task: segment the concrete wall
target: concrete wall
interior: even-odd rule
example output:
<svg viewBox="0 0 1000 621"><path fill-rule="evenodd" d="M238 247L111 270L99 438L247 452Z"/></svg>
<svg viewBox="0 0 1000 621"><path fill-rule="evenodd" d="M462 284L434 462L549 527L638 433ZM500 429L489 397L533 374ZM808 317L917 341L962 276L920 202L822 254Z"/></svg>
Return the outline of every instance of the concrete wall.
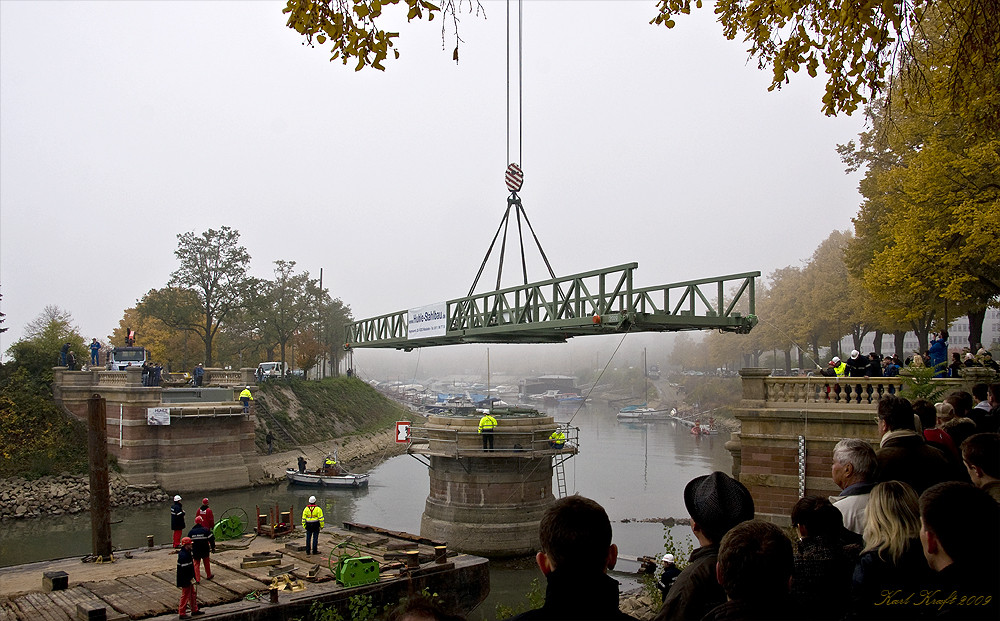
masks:
<svg viewBox="0 0 1000 621"><path fill-rule="evenodd" d="M122 382L98 383L98 374L104 380L106 371L69 372L57 367L53 391L56 402L82 421L87 421L88 400L95 394L105 398L109 453L115 457L130 484L156 484L171 493L200 492L246 487L264 476L254 445L254 417L243 413L241 404L231 401L163 404L163 389L156 387L142 387L140 370L127 369ZM150 425L147 421L147 409L167 406L170 410L170 425Z"/></svg>

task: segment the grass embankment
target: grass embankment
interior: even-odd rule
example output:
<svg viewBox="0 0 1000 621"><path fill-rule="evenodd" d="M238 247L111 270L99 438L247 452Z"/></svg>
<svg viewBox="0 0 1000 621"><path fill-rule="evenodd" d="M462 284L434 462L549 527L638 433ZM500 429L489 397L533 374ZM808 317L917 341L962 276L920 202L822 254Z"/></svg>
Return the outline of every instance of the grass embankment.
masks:
<svg viewBox="0 0 1000 621"><path fill-rule="evenodd" d="M33 379L24 368L0 376L0 478L17 477L33 480L43 476L62 473L78 475L88 473L87 432L85 424L60 410L53 402L49 386Z"/></svg>
<svg viewBox="0 0 1000 621"><path fill-rule="evenodd" d="M260 385L254 395L257 418L256 442L259 449L266 450L265 436L269 427L274 432L274 450L278 452L292 449L296 446L356 435L366 434L385 429L396 421L410 418L406 409L385 397L366 383L355 378L340 377L314 381L291 378L287 380L267 380Z"/></svg>

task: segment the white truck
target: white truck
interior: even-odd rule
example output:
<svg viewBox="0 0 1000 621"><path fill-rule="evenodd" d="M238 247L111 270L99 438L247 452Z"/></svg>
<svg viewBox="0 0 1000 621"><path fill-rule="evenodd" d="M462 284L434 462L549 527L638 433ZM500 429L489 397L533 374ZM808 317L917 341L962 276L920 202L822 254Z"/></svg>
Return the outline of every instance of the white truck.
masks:
<svg viewBox="0 0 1000 621"><path fill-rule="evenodd" d="M258 366L256 373L258 381L262 381L268 379L282 377L288 373L288 365L277 361L270 361L268 362L261 362Z"/></svg>
<svg viewBox="0 0 1000 621"><path fill-rule="evenodd" d="M110 370L122 371L131 366L140 366L148 360L148 352L142 347L115 347L110 350L107 367Z"/></svg>

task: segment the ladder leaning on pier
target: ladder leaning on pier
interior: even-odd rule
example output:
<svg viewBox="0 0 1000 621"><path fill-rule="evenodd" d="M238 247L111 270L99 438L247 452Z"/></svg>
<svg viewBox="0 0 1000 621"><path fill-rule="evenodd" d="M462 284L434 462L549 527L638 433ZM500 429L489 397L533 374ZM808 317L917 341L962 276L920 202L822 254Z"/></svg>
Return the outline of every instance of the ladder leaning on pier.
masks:
<svg viewBox="0 0 1000 621"><path fill-rule="evenodd" d="M567 496L567 490L564 463L565 460L561 460L557 459L553 467L556 475L557 491L557 498L562 498Z"/></svg>

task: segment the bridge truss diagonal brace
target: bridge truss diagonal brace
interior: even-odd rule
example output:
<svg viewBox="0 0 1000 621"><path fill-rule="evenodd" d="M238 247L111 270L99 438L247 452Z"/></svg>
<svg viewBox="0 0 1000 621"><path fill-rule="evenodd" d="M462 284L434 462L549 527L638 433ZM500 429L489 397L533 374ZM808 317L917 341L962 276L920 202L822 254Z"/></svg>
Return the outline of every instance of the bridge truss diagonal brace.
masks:
<svg viewBox="0 0 1000 621"><path fill-rule="evenodd" d="M575 336L644 331L661 332L712 329L747 334L757 323L755 312L755 280L761 272L750 272L642 288L633 287L633 274L639 264L633 263L471 295L446 302L446 332L442 335L409 339L407 329L407 310L356 321L347 325L347 347L371 347L405 349L466 343L544 343L563 342Z"/></svg>

